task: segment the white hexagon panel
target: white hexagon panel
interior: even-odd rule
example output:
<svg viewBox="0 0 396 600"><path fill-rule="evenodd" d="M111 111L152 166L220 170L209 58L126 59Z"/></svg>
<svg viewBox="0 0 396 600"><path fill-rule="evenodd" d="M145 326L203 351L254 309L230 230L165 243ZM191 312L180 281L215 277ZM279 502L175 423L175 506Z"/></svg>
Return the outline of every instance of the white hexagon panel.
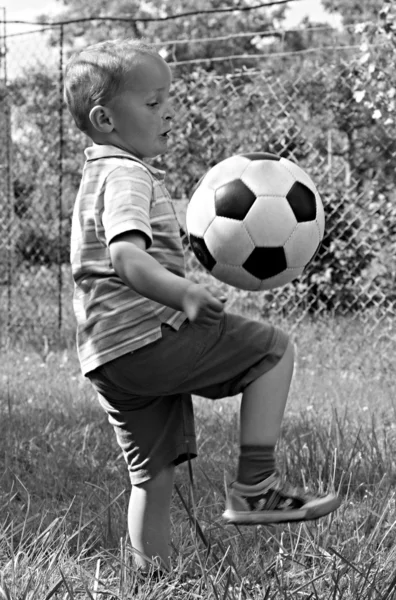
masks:
<svg viewBox="0 0 396 600"><path fill-rule="evenodd" d="M244 219L244 223L256 246L265 247L274 247L283 246L294 230L297 225L297 221L290 205L285 197L275 196L258 196Z"/></svg>
<svg viewBox="0 0 396 600"><path fill-rule="evenodd" d="M284 250L287 262L288 268L304 268L311 260L315 254L320 243L320 233L316 221L313 222L299 223L290 237L284 246Z"/></svg>
<svg viewBox="0 0 396 600"><path fill-rule="evenodd" d="M260 160L256 160L251 162L245 170L240 178L257 196L261 195L280 196L286 195L295 182L293 175L285 168L280 167L282 161Z"/></svg>
<svg viewBox="0 0 396 600"><path fill-rule="evenodd" d="M213 276L223 282L241 289L253 291L258 291L260 288L260 280L247 272L243 267L239 266L228 265L217 263L213 268L211 272Z"/></svg>
<svg viewBox="0 0 396 600"><path fill-rule="evenodd" d="M206 231L204 237L207 248L217 262L230 265L242 265L254 249L254 244L247 231L242 221L238 221L224 217L216 216Z"/></svg>
<svg viewBox="0 0 396 600"><path fill-rule="evenodd" d="M203 177L202 182L205 186L215 189L235 179L239 178L250 163L249 159L246 158L239 155L236 155L222 161L210 169L207 174Z"/></svg>
<svg viewBox="0 0 396 600"><path fill-rule="evenodd" d="M193 195L188 205L186 215L186 223L187 231L191 234L202 238L207 229L216 216L214 194L213 190L209 189L205 185L200 185Z"/></svg>

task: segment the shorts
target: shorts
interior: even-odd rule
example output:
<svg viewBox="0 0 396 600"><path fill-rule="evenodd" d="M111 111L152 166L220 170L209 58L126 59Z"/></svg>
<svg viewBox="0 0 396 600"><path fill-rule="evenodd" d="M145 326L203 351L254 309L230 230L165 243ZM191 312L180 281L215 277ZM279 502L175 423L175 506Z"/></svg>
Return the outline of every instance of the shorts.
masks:
<svg viewBox="0 0 396 600"><path fill-rule="evenodd" d="M212 399L234 396L242 392L246 386L274 367L282 357L288 344L288 335L270 324L248 319L238 315L224 313L223 317L212 326L200 325L185 320L178 331L167 325L162 325L162 338L144 347L102 365L87 375L98 393L99 402L107 413L110 424L114 427L118 443L122 449L128 467L130 479L134 486L154 478L162 469L172 464L176 465L197 456L192 394Z"/></svg>

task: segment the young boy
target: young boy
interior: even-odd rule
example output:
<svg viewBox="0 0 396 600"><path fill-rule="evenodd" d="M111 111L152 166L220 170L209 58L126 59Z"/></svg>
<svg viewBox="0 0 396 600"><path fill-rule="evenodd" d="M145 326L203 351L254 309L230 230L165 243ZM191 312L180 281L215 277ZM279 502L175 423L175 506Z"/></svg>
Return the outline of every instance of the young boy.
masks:
<svg viewBox="0 0 396 600"><path fill-rule="evenodd" d="M270 324L253 321L225 312L223 299L217 297L203 285L191 282L184 276L184 258L178 223L164 183L164 174L143 161L167 152L174 115L170 100L171 72L164 60L149 46L139 41L105 41L87 48L70 60L65 73L65 99L78 128L91 138L93 145L85 150L86 161L74 210L72 227L71 260L75 284L74 307L77 323L77 344L82 371L91 381L114 429L128 466L132 487L128 515L129 534L141 569L147 567L147 558L157 558L169 570L170 507L175 466L197 455L191 394L214 399L242 393L240 421L240 452L236 480L228 489L224 518L230 523L257 524L314 519L327 514L339 506L339 499L333 495L323 497L307 496L281 480L276 471L274 450L279 434L293 370L293 348L286 334Z"/></svg>

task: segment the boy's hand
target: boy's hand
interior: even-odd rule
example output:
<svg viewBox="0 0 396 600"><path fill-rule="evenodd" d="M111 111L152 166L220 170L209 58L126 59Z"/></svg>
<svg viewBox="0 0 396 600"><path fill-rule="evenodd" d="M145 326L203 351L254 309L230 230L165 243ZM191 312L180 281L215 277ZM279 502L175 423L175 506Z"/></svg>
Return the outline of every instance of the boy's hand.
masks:
<svg viewBox="0 0 396 600"><path fill-rule="evenodd" d="M221 297L221 299L217 299L204 285L192 283L185 292L182 298L182 302L183 310L190 321L205 325L213 324L221 318L224 310L225 297Z"/></svg>

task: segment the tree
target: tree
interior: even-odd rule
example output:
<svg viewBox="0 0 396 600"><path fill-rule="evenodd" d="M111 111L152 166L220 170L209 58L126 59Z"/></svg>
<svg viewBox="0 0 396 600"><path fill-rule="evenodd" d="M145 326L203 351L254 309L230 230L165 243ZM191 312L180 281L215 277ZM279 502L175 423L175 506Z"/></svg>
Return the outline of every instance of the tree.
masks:
<svg viewBox="0 0 396 600"><path fill-rule="evenodd" d="M355 77L353 90L355 100L363 106L377 124L377 128L382 130L388 142L383 152L376 152L376 175L371 192L371 206L378 215L380 224L375 233L376 260L371 267L372 275L377 282L377 286L388 290L388 302L394 302L396 274L395 261L388 259L396 255L396 194L394 182L394 165L396 129L395 111L396 107L396 77L394 67L396 56L396 9L392 0L384 0L378 14L378 20L373 24L366 23L360 27L360 33L363 37L360 54L354 64ZM385 161L384 152L387 156Z"/></svg>
<svg viewBox="0 0 396 600"><path fill-rule="evenodd" d="M228 0L228 4L221 0L201 0L198 10L196 0L178 0L157 2L153 0L143 2L124 0L58 0L66 7L58 16L58 20L64 21L89 17L112 17L126 20L80 22L68 25L65 29L65 40L71 52L78 45L94 43L105 39L129 36L146 39L159 45L161 52L166 59L173 62L191 60L208 59L203 68L224 71L224 62L215 62L216 57L257 54L257 47L266 38L275 42L283 36L276 32L275 23L283 21L285 11L285 4L270 10L263 8L242 11L237 8L251 9L252 3L247 0ZM282 42L285 49L294 47L296 39L291 36ZM239 66L253 66L254 63L248 59L238 61ZM207 38L222 36L222 40L211 41ZM185 13L185 18L172 18L173 16ZM233 9L230 13L221 11L227 7ZM55 35L52 43L57 44L58 40ZM207 11L196 15L197 10ZM248 32L253 35L240 36ZM197 44L192 40L200 40ZM45 20L45 15L40 20Z"/></svg>
<svg viewBox="0 0 396 600"><path fill-rule="evenodd" d="M18 264L25 260L32 264L48 264L68 261L69 227L69 217L71 206L64 206L63 215L60 214L59 197L59 182L61 175L59 167L60 141L58 137L61 100L59 93L57 73L46 70L42 65L36 70L29 70L11 82L8 92L12 100L13 126L13 169L12 186L13 190L14 236L15 257ZM62 229L62 240L58 238ZM60 218L62 228L58 226Z"/></svg>
<svg viewBox="0 0 396 600"><path fill-rule="evenodd" d="M396 56L396 10L390 0L385 0L379 14L379 19L375 24L365 23L358 28L362 39L360 55L355 63L355 82L354 91L356 100L362 103L371 110L373 118L381 121L387 126L395 126L394 115L396 104L396 75L393 67Z"/></svg>
<svg viewBox="0 0 396 600"><path fill-rule="evenodd" d="M322 0L322 5L328 12L342 15L342 20L344 25L348 25L368 21L376 20L378 15L378 0Z"/></svg>

